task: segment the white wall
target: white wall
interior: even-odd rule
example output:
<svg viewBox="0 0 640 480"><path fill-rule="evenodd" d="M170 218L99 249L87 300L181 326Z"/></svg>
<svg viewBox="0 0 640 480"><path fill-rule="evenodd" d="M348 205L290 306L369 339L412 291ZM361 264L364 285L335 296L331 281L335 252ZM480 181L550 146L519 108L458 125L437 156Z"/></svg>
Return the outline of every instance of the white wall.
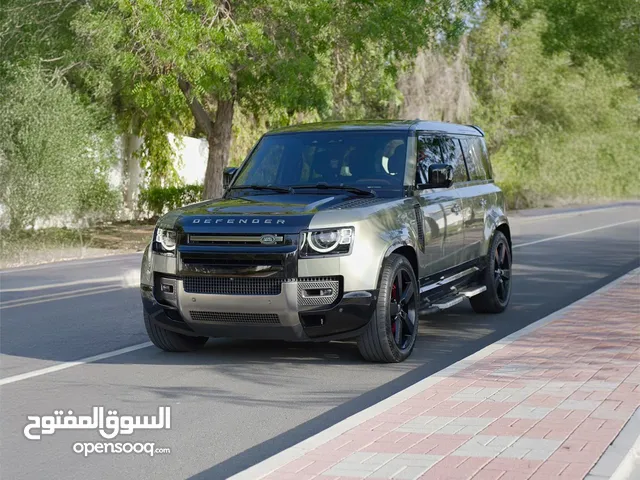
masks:
<svg viewBox="0 0 640 480"><path fill-rule="evenodd" d="M119 142L118 149L120 156L119 162L110 173L111 183L114 188L121 188L124 195L124 209L121 215L125 218L131 218L135 212L139 192L144 186L143 173L137 160L131 157L134 151L142 146L142 140L137 137L122 137ZM169 134L168 138L175 154L175 162L174 166L181 180L186 184L203 184L208 156L208 145L207 140L189 137L179 137Z"/></svg>
<svg viewBox="0 0 640 480"><path fill-rule="evenodd" d="M176 138L173 134L169 134L169 140L173 147L177 157L176 168L181 179L187 184L194 184L203 183L205 174L208 154L208 144L206 139L201 139L189 137L180 137Z"/></svg>

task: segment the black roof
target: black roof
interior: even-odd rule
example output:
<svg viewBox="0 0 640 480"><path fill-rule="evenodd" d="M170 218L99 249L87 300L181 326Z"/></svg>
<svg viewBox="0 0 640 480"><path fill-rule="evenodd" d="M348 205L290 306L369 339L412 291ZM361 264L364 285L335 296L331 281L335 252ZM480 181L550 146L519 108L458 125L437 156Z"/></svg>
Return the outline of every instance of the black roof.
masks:
<svg viewBox="0 0 640 480"><path fill-rule="evenodd" d="M358 130L363 131L372 130L417 131L425 131L464 135L484 136L484 132L476 126L462 125L450 123L418 120L361 120L363 121L341 122L321 122L317 123L301 124L275 129L268 132L267 135L274 134L300 132L327 131L351 131Z"/></svg>

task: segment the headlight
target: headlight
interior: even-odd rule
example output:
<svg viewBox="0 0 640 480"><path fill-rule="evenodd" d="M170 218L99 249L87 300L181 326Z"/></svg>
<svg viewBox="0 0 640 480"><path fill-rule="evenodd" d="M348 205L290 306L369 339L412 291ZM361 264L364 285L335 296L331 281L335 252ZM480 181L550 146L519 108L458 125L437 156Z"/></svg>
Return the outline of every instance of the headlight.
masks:
<svg viewBox="0 0 640 480"><path fill-rule="evenodd" d="M156 230L154 241L154 249L162 253L171 253L175 252L176 246L176 233L175 231L158 228Z"/></svg>
<svg viewBox="0 0 640 480"><path fill-rule="evenodd" d="M350 253L354 238L354 230L351 226L347 228L340 228L302 232L300 243L300 253L302 257L330 255L345 255Z"/></svg>

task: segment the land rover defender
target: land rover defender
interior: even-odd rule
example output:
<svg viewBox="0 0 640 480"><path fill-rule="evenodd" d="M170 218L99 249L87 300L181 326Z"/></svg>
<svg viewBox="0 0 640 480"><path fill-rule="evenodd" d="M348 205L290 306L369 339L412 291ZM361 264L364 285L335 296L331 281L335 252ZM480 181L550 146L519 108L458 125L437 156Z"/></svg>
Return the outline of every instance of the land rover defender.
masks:
<svg viewBox="0 0 640 480"><path fill-rule="evenodd" d="M203 346L210 337L320 341L355 338L362 357L373 362L401 362L411 354L417 339L419 315L450 308L468 298L475 312L500 313L508 306L511 293L512 244L503 195L495 184L482 129L477 127L424 121L382 121L370 122L310 124L274 130L262 136L240 167L224 170L224 197L185 206L161 216L142 259L141 290L146 330L153 344L166 351L191 351Z"/></svg>

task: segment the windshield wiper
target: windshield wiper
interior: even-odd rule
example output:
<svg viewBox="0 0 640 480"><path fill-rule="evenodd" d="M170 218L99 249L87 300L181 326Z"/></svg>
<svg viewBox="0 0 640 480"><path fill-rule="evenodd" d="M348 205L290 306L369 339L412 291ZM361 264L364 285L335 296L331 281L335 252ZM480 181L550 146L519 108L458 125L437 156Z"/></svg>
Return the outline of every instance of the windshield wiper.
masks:
<svg viewBox="0 0 640 480"><path fill-rule="evenodd" d="M234 186L230 187L230 190L248 189L261 190L270 190L275 191L281 193L292 193L292 189L289 187L281 187L266 185L242 185L238 186Z"/></svg>
<svg viewBox="0 0 640 480"><path fill-rule="evenodd" d="M290 187L294 190L299 189L332 189L343 190L360 195L364 195L376 197L377 195L375 191L371 190L367 190L352 186L348 186L343 184L329 184L325 182L321 182L314 185L299 185Z"/></svg>

